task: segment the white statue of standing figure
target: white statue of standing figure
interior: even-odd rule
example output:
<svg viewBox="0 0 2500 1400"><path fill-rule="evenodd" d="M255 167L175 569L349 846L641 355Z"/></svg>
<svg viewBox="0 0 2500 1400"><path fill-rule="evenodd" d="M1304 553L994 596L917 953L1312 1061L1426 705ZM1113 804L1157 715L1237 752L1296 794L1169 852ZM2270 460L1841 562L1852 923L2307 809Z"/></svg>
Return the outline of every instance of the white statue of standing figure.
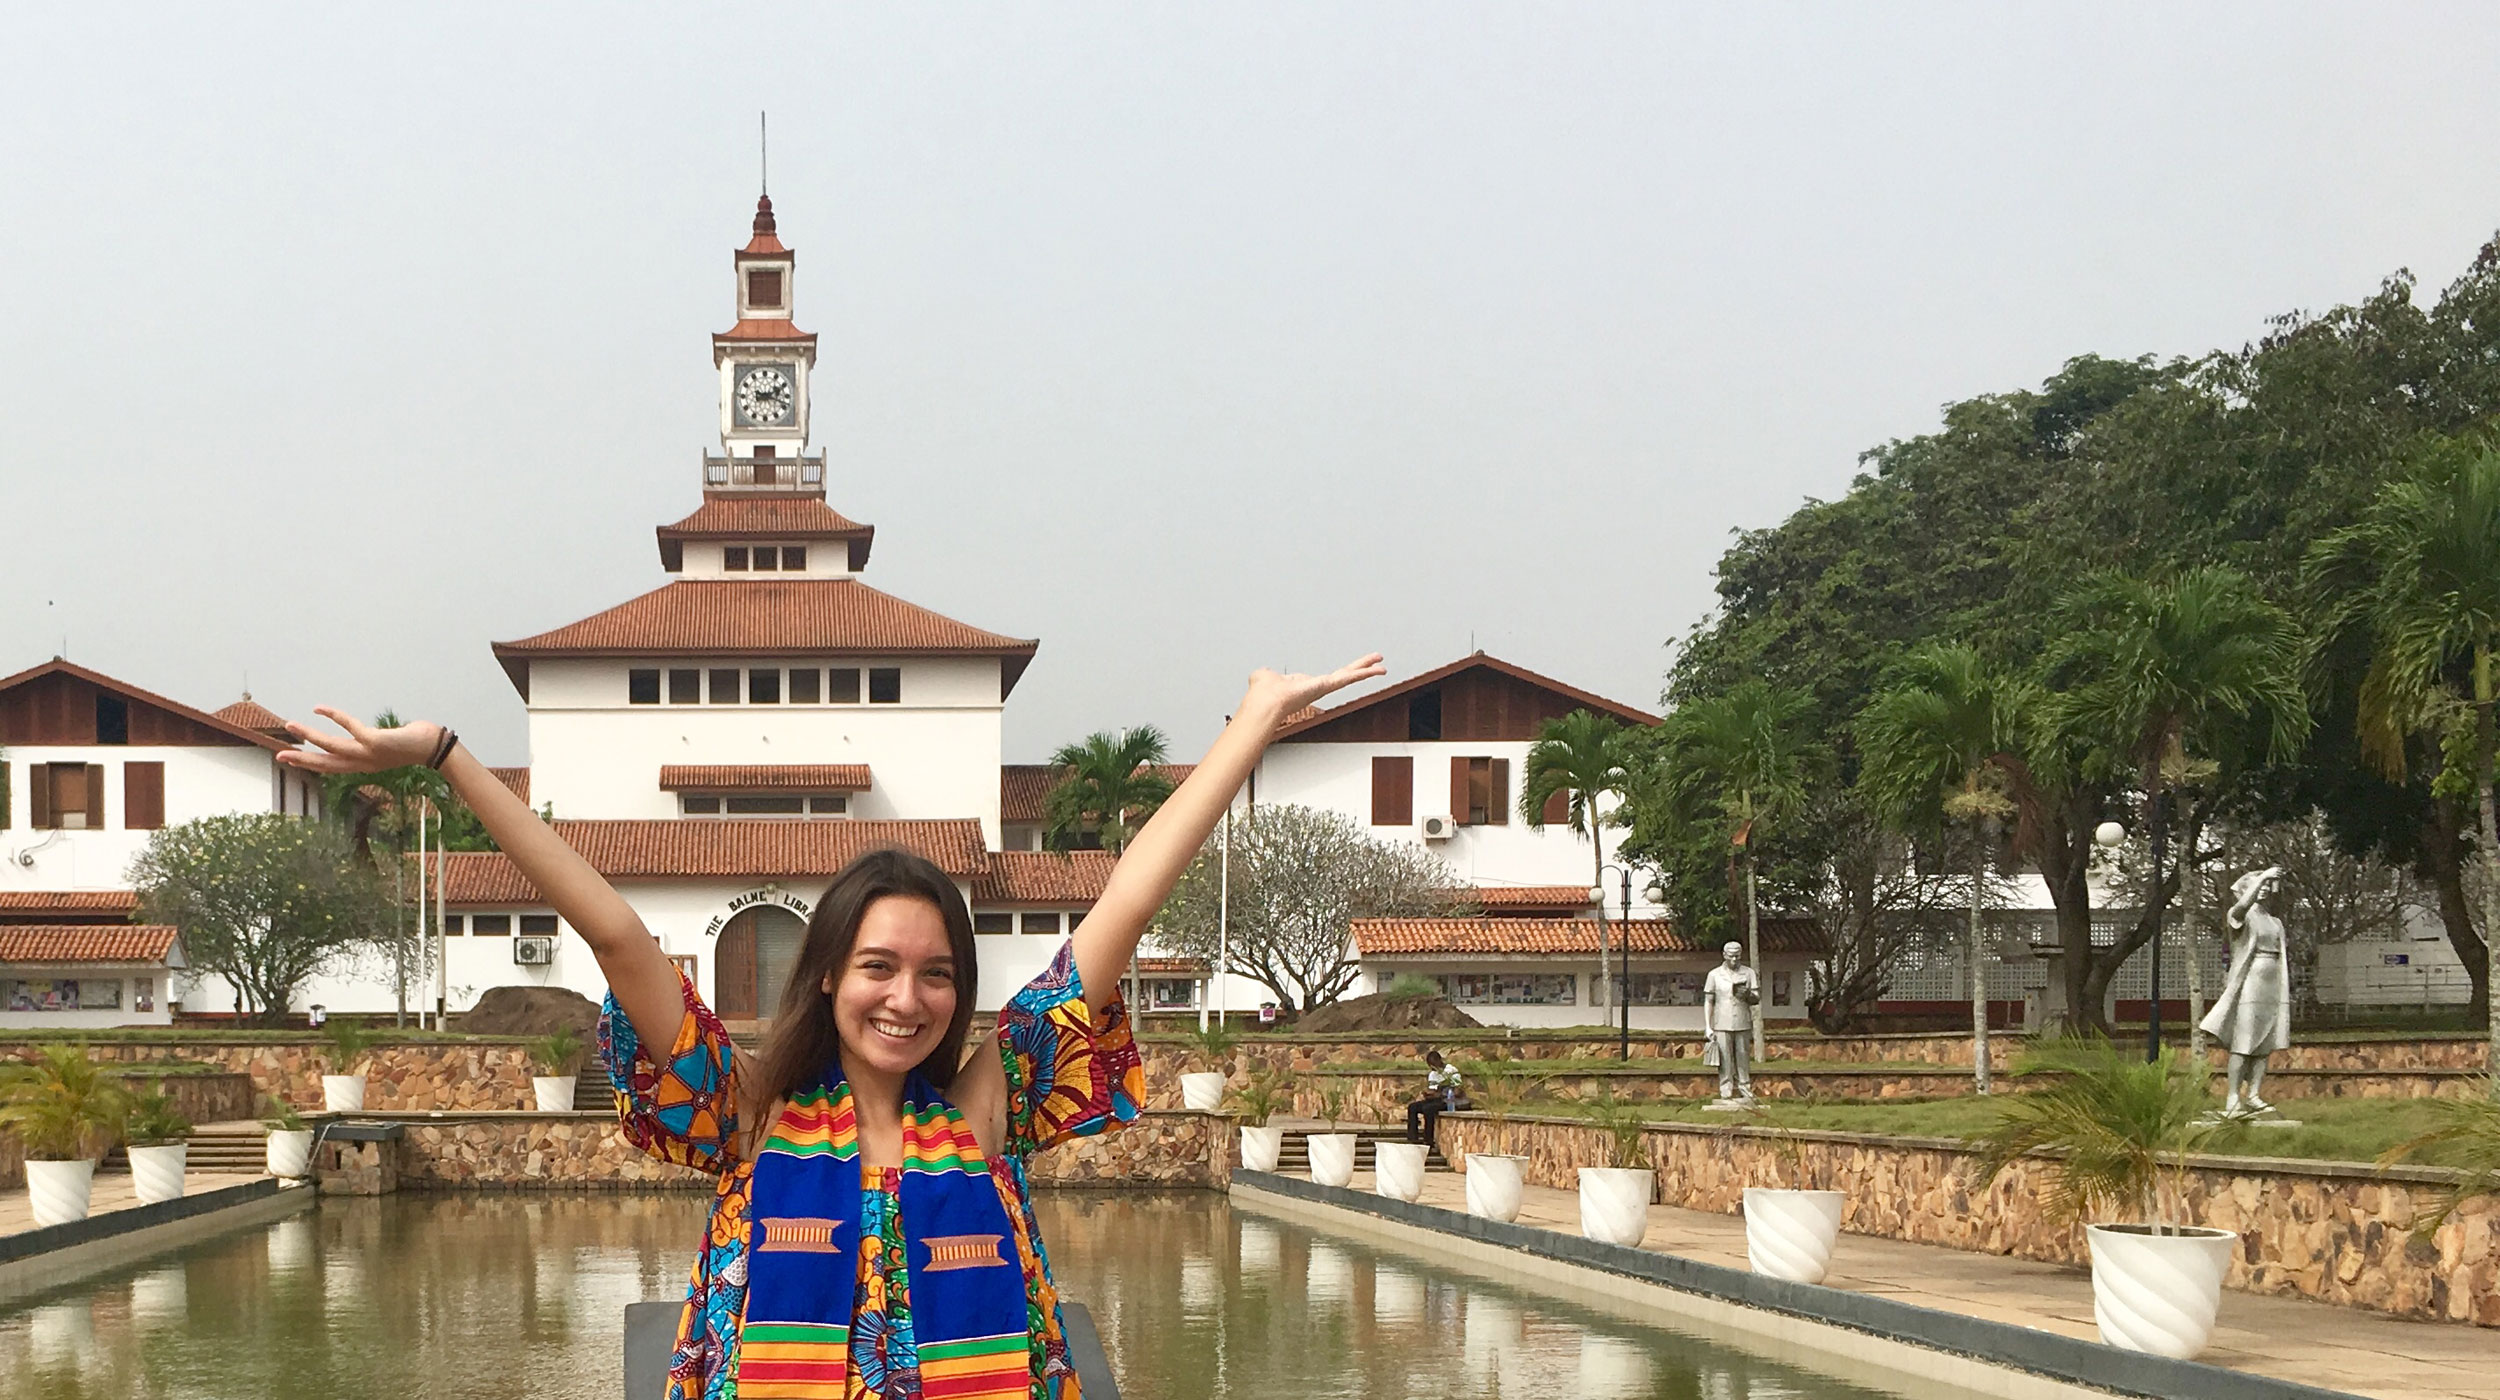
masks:
<svg viewBox="0 0 2500 1400"><path fill-rule="evenodd" d="M2272 1111L2260 1095L2269 1053L2289 1046L2290 992L2284 925L2279 913L2281 868L2269 867L2244 874L2232 887L2233 902L2226 919L2234 937L2227 979L2200 1027L2228 1050L2228 1094L2225 1113L2234 1116Z"/></svg>
<svg viewBox="0 0 2500 1400"><path fill-rule="evenodd" d="M1706 1059L1717 1066L1721 1102L1751 1100L1750 1063L1753 1052L1754 1009L1760 998L1755 970L1742 964L1743 944L1732 940L1722 947L1722 965L1709 971L1703 989L1704 1020L1710 1037Z"/></svg>

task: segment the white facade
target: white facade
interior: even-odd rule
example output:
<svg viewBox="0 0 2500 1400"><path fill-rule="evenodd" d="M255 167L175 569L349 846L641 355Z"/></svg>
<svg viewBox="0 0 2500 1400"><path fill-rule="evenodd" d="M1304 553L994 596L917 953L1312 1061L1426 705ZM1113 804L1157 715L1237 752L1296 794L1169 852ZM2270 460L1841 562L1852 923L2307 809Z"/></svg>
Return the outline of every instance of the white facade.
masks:
<svg viewBox="0 0 2500 1400"><path fill-rule="evenodd" d="M164 824L173 825L209 816L257 812L318 810L317 790L301 775L279 768L268 749L240 746L11 745L4 758L11 769L5 830L0 830L0 891L129 890L128 869L154 831L128 828L122 806L128 764L163 763ZM103 769L106 798L102 828L36 829L32 826L31 770L54 763L81 763Z"/></svg>

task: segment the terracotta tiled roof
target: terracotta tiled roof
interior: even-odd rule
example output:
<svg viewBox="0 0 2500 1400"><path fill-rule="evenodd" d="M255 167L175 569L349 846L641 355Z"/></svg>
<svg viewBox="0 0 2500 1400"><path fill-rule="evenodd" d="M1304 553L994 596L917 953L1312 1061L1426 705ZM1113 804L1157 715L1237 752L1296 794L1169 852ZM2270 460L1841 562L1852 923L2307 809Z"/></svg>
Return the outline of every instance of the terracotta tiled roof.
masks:
<svg viewBox="0 0 2500 1400"><path fill-rule="evenodd" d="M661 541L690 538L727 539L762 537L777 539L843 538L873 536L873 527L849 520L816 496L760 496L706 492L703 505L682 520L657 529Z"/></svg>
<svg viewBox="0 0 2500 1400"><path fill-rule="evenodd" d="M253 700L249 694L245 694L241 699L214 712L214 716L229 723L278 737L285 735L287 720Z"/></svg>
<svg viewBox="0 0 2500 1400"><path fill-rule="evenodd" d="M0 919L12 916L71 915L127 915L136 909L137 899L133 890L90 890L86 891L0 891Z"/></svg>
<svg viewBox="0 0 2500 1400"><path fill-rule="evenodd" d="M534 657L659 656L991 655L1003 658L1002 699L1029 663L1039 644L974 628L849 579L758 579L754 580L680 580L573 624L520 640L493 644L495 653L526 700L528 661Z"/></svg>
<svg viewBox="0 0 2500 1400"><path fill-rule="evenodd" d="M1351 934L1363 956L1456 954L1567 955L1595 956L1599 949L1599 924L1595 919L1483 918L1359 918L1352 921ZM1664 920L1617 921L1608 923L1608 938L1620 940L1628 927L1634 954L1707 953L1717 945L1692 939ZM1810 920L1770 918L1761 922L1762 947L1766 953L1816 952L1821 946L1815 927Z"/></svg>
<svg viewBox="0 0 2500 1400"><path fill-rule="evenodd" d="M1588 886L1477 886L1466 892L1467 896L1488 912L1499 912L1549 909L1575 911L1592 907Z"/></svg>
<svg viewBox="0 0 2500 1400"><path fill-rule="evenodd" d="M1472 668L1485 668L1555 693L1597 713L1638 725L1656 725L1659 717L1480 652L1330 708L1300 711L1279 727L1277 739L1287 739L1324 724Z"/></svg>
<svg viewBox="0 0 2500 1400"><path fill-rule="evenodd" d="M1001 822L1023 824L1038 823L1044 820L1044 802L1053 783L1051 766L1039 764L1001 765ZM1153 765L1151 770L1177 787L1193 773L1195 765L1167 765Z"/></svg>
<svg viewBox="0 0 2500 1400"><path fill-rule="evenodd" d="M178 937L174 925L22 924L0 926L0 963L20 964L63 963L161 964L167 959Z"/></svg>
<svg viewBox="0 0 2500 1400"><path fill-rule="evenodd" d="M291 740L276 737L230 721L56 657L51 660L0 679L0 691L5 691L52 673L65 674L170 712L273 752L294 746Z"/></svg>
<svg viewBox="0 0 2500 1400"><path fill-rule="evenodd" d="M1116 859L1110 853L1101 851L1065 852L993 852L988 855L989 871L973 881L973 899L984 903L1041 904L1093 903L1100 897Z"/></svg>
<svg viewBox="0 0 2500 1400"><path fill-rule="evenodd" d="M531 769L526 766L514 767L489 767L488 772L510 790L525 804L529 803L531 794Z"/></svg>
<svg viewBox="0 0 2500 1400"><path fill-rule="evenodd" d="M795 342L814 343L818 338L816 334L799 331L791 319L742 318L728 331L714 334L715 343Z"/></svg>
<svg viewBox="0 0 2500 1400"><path fill-rule="evenodd" d="M660 769L659 786L664 791L708 790L795 790L863 792L871 788L870 766L862 764L801 765L665 765Z"/></svg>
<svg viewBox="0 0 2500 1400"><path fill-rule="evenodd" d="M1141 956L1136 959L1137 970L1141 975L1188 976L1204 976L1210 971L1210 963L1206 959L1182 957L1155 957Z"/></svg>
<svg viewBox="0 0 2500 1400"><path fill-rule="evenodd" d="M603 876L613 879L706 878L828 880L853 858L872 850L896 847L931 859L951 876L977 878L986 872L989 860L979 822L969 819L872 821L844 820L559 820L554 830ZM540 903L542 898L504 855L491 853L454 853L447 868L451 904Z"/></svg>

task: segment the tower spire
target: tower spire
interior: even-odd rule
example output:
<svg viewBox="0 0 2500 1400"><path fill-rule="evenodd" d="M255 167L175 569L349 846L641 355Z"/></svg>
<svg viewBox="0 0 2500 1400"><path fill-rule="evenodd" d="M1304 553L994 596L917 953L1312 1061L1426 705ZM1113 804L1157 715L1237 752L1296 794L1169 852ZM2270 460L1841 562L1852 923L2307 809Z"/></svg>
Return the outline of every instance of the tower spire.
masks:
<svg viewBox="0 0 2500 1400"><path fill-rule="evenodd" d="M767 199L769 194L769 160L768 113L759 111L760 194Z"/></svg>

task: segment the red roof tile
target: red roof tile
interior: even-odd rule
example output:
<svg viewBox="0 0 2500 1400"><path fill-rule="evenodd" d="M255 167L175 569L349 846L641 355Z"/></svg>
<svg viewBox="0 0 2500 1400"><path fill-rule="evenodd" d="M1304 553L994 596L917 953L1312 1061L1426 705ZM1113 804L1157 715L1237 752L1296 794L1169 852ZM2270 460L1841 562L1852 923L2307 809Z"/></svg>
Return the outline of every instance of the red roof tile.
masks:
<svg viewBox="0 0 2500 1400"><path fill-rule="evenodd" d="M1477 886L1465 893L1488 912L1539 910L1576 911L1592 907L1588 886Z"/></svg>
<svg viewBox="0 0 2500 1400"><path fill-rule="evenodd" d="M979 822L969 819L868 821L854 820L666 819L658 820L558 820L554 830L602 875L611 879L778 878L827 881L854 857L876 849L897 848L925 856L951 876L977 878L986 872L989 860ZM452 904L542 902L536 889L500 853L454 853L446 870Z"/></svg>
<svg viewBox="0 0 2500 1400"><path fill-rule="evenodd" d="M1276 736L1280 741L1472 668L1485 668L1549 691L1597 713L1638 725L1654 725L1660 722L1656 716L1479 652L1331 708L1302 710L1281 725Z"/></svg>
<svg viewBox="0 0 2500 1400"><path fill-rule="evenodd" d="M1599 950L1599 924L1595 919L1481 918L1359 918L1352 921L1351 935L1363 956L1459 954L1549 955L1554 954L1595 956ZM1706 953L1718 945L1692 939L1664 920L1609 921L1607 932L1610 940L1620 940L1628 928L1634 954ZM1804 919L1766 918L1760 924L1764 952L1813 953L1822 946L1813 922Z"/></svg>
<svg viewBox="0 0 2500 1400"><path fill-rule="evenodd" d="M848 579L757 579L753 580L680 580L568 626L519 640L494 644L493 650L526 700L528 661L534 657L657 656L991 655L1003 658L1002 700L1028 665L1039 643L980 630Z"/></svg>
<svg viewBox="0 0 2500 1400"><path fill-rule="evenodd" d="M812 344L818 340L817 334L798 331L791 319L742 318L728 331L714 334L715 344L768 342L789 343L800 342Z"/></svg>
<svg viewBox="0 0 2500 1400"><path fill-rule="evenodd" d="M0 963L21 964L58 963L163 964L170 954L178 935L173 925L21 924L0 926Z"/></svg>
<svg viewBox="0 0 2500 1400"><path fill-rule="evenodd" d="M0 891L0 916L15 914L128 914L136 909L137 897L133 890L90 890L86 891Z"/></svg>
<svg viewBox="0 0 2500 1400"><path fill-rule="evenodd" d="M244 728L256 730L277 737L285 736L287 720L253 700L248 693L240 699L212 713L215 717Z"/></svg>
<svg viewBox="0 0 2500 1400"><path fill-rule="evenodd" d="M1204 976L1209 972L1211 964L1207 959L1183 957L1157 957L1141 956L1136 959L1137 971L1142 975L1152 976L1157 975L1173 976L1182 975Z"/></svg>
<svg viewBox="0 0 2500 1400"><path fill-rule="evenodd" d="M763 496L706 492L703 506L676 523L659 527L660 539L769 537L777 539L838 538L873 535L873 527L849 520L816 496Z"/></svg>
<svg viewBox="0 0 2500 1400"><path fill-rule="evenodd" d="M864 792L872 786L868 764L801 765L665 765L660 769L659 786L664 791L708 790L798 790Z"/></svg>
<svg viewBox="0 0 2500 1400"><path fill-rule="evenodd" d="M1013 764L1001 766L1001 823L1029 824L1043 822L1045 799L1054 782L1050 764ZM1177 787L1195 771L1192 764L1153 765L1151 770Z"/></svg>
<svg viewBox="0 0 2500 1400"><path fill-rule="evenodd" d="M978 902L1004 904L1091 904L1100 898L1116 859L1110 853L1101 851L1065 852L993 852L988 855L989 871L973 881L973 898Z"/></svg>
<svg viewBox="0 0 2500 1400"><path fill-rule="evenodd" d="M510 790L526 805L530 800L531 788L531 769L526 766L514 767L489 767L488 772Z"/></svg>

